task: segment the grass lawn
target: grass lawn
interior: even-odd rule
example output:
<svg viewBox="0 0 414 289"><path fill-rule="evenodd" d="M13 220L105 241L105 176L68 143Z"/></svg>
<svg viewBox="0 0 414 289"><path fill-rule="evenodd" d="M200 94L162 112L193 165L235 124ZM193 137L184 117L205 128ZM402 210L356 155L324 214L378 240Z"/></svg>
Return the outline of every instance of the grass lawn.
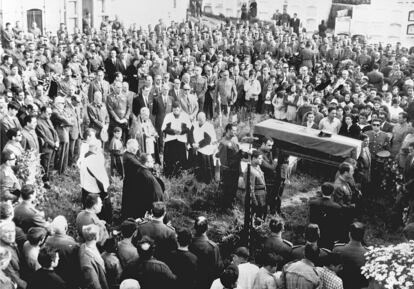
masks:
<svg viewBox="0 0 414 289"><path fill-rule="evenodd" d="M209 219L210 228L209 233L210 238L222 245L222 249L227 248L229 252L236 246L240 245L239 232L243 224L244 214L243 200L245 192L239 191L237 198L237 204L233 210L224 211L219 208L218 183L207 185L198 183L192 173L184 172L180 178L165 179L168 215L174 227L186 226L191 227L195 216L204 215ZM316 195L320 185L332 171L322 172L311 164L299 166L297 172L292 175L288 184L286 184L282 200L282 210L285 217L286 227L285 238L295 244L300 244L304 241L303 234L308 221L308 210L307 203L308 199ZM77 213L81 210L80 198L79 171L71 167L64 176L54 176L52 180L52 189L47 192L48 200L43 206L46 216L53 218L58 215L63 215L68 219L70 235L77 236L74 226ZM385 213L388 205L375 200L368 201L363 216L363 220L367 225L366 244L371 245L397 243L402 241L401 231L391 231L387 223L389 215ZM121 205L122 183L118 178L113 178L110 189L114 211L114 221L115 225L119 224L119 214ZM239 137L247 135L251 132L251 126L265 118L257 115L250 119L239 123ZM225 118L220 125L219 121L215 122L217 137L221 138L226 122ZM257 244L268 231L266 224L265 224L257 229L259 233Z"/></svg>

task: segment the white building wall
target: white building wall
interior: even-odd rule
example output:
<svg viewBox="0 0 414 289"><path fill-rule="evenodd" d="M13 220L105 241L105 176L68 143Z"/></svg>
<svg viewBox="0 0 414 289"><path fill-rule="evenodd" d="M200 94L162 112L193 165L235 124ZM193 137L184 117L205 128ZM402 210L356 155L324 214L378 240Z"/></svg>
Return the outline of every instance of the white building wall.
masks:
<svg viewBox="0 0 414 289"><path fill-rule="evenodd" d="M407 35L407 28L408 24L414 24L414 21L408 22L408 14L410 10L414 10L414 1L382 0L373 0L371 5L361 5L353 7L353 16L351 22L351 26L350 30L351 34L359 34L367 36L369 42L382 42L395 44L396 42L400 42L406 46L414 46L414 35Z"/></svg>
<svg viewBox="0 0 414 289"><path fill-rule="evenodd" d="M298 18L302 21L304 27L306 27L308 31L312 31L317 30L318 26L322 20L327 20L328 18L331 6L332 0L286 0L282 1L270 0L257 0L258 8L258 19L265 20L270 20L277 9L282 13L285 4L287 7L287 12L292 16L294 12L298 14ZM212 14L217 15L221 14L227 17L239 18L241 14L240 8L243 2L247 2L249 1L233 0L205 0L203 4Z"/></svg>
<svg viewBox="0 0 414 289"><path fill-rule="evenodd" d="M149 24L153 25L157 24L160 18L164 19L164 23L168 23L171 21L181 21L186 19L188 5L189 1L187 0L110 0L108 12L111 19L116 15L117 15L124 25L129 26L134 23L138 26L146 26Z"/></svg>

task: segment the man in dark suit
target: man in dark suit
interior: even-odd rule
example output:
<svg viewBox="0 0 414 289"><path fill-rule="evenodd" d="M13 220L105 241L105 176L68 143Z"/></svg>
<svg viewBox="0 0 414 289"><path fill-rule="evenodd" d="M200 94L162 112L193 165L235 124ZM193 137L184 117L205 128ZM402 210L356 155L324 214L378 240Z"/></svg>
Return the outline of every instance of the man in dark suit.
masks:
<svg viewBox="0 0 414 289"><path fill-rule="evenodd" d="M126 79L126 71L128 66L127 53L123 51L120 54L118 61L116 63L116 71L121 73L122 74L124 79Z"/></svg>
<svg viewBox="0 0 414 289"><path fill-rule="evenodd" d="M38 153L39 153L39 145L38 138L36 134L35 129L37 124L37 120L35 116L27 115L24 119L23 123L25 124L23 129L22 132L23 139L22 140L23 144L22 145L25 150L32 150Z"/></svg>
<svg viewBox="0 0 414 289"><path fill-rule="evenodd" d="M38 211L35 207L34 202L36 199L36 193L34 187L31 185L24 185L21 190L22 202L15 207L14 212L14 220L15 224L21 228L26 234L30 228L35 227L41 227L50 230L50 224L45 220L44 216L44 212Z"/></svg>
<svg viewBox="0 0 414 289"><path fill-rule="evenodd" d="M149 221L145 221L137 226L137 230L132 238L132 243L135 244L145 235L149 237L154 240L157 249L155 253L155 257L159 260L165 262L170 260L170 255L173 250L177 249L177 242L174 228L170 226L163 223L164 218L166 213L166 205L162 202L154 202L152 210L152 216L153 218Z"/></svg>
<svg viewBox="0 0 414 289"><path fill-rule="evenodd" d="M154 99L152 94L151 93L150 94L151 90L149 87L144 87L138 95L133 99L132 110L134 114L134 115L138 116L141 110L141 108L146 107L152 112L153 110Z"/></svg>
<svg viewBox="0 0 414 289"><path fill-rule="evenodd" d="M47 238L45 244L46 246L56 250L59 254L59 263L55 270L58 275L69 285L68 287L69 289L76 288L77 283L77 279L76 277L80 275L80 270L79 266L75 266L78 256L79 245L71 236L67 235L68 224L66 219L62 216L58 216L51 222L51 228L54 234Z"/></svg>
<svg viewBox="0 0 414 289"><path fill-rule="evenodd" d="M41 114L38 119L36 128L36 132L40 142L40 153L41 151L40 159L40 163L44 170L43 181L45 182L45 186L48 187L50 167L52 163L53 164L55 156L55 153L59 147L59 138L57 133L50 119L53 110L49 107L42 107L40 111Z"/></svg>
<svg viewBox="0 0 414 289"><path fill-rule="evenodd" d="M403 174L404 178L404 181L406 184L414 181L414 143L410 143L408 147L409 153L409 154L406 161Z"/></svg>
<svg viewBox="0 0 414 289"><path fill-rule="evenodd" d="M297 18L297 13L294 13L293 16L294 17L290 19L290 27L292 27L294 32L297 34L295 35L299 35L300 19Z"/></svg>
<svg viewBox="0 0 414 289"><path fill-rule="evenodd" d="M173 99L173 101L179 101L181 97L182 94L181 89L181 81L179 79L175 79L173 83L173 85L169 92L169 94Z"/></svg>
<svg viewBox="0 0 414 289"><path fill-rule="evenodd" d="M94 100L94 93L99 90L102 94L102 99L103 103L106 103L108 95L110 94L110 85L108 81L104 80L105 72L101 69L100 68L97 72L97 76L95 80L90 83L88 91L88 99L91 104Z"/></svg>
<svg viewBox="0 0 414 289"><path fill-rule="evenodd" d="M168 84L164 84L162 88L162 91L160 96L154 99L153 105L153 109L152 114L154 115L155 119L155 128L158 132L160 149L162 150L163 144L163 134L161 130L162 125L166 114L172 112L172 105L173 101L172 97L168 94L170 88Z"/></svg>
<svg viewBox="0 0 414 289"><path fill-rule="evenodd" d="M379 92L382 88L384 77L383 73L379 72L379 68L378 64L374 64L373 66L373 70L367 74L369 84L372 84Z"/></svg>
<svg viewBox="0 0 414 289"><path fill-rule="evenodd" d="M282 234L284 230L284 224L283 220L279 219L272 219L269 223L269 227L271 232L270 236L265 240L263 249L265 253L273 253L279 255L283 258L282 266L292 260L292 249L293 245L289 241L282 239Z"/></svg>
<svg viewBox="0 0 414 289"><path fill-rule="evenodd" d="M108 82L111 83L114 81L115 77L115 73L118 71L117 68L121 64L117 63L119 62L119 59L117 57L117 52L114 48L110 53L110 57L107 58L104 63L106 73Z"/></svg>
<svg viewBox="0 0 414 289"><path fill-rule="evenodd" d="M343 262L343 270L340 275L343 281L344 289L359 289L364 288L368 286L368 282L366 278L361 274L361 267L365 265L365 254L369 251L362 244L364 237L365 232L365 228L363 224L359 222L354 222L356 223L351 224L349 232L350 241L346 244L338 244L334 246L333 252L341 255Z"/></svg>
<svg viewBox="0 0 414 289"><path fill-rule="evenodd" d="M334 190L334 186L330 183L324 183L321 187L321 196L313 198L309 201L309 222L319 225L321 237L319 241L319 246L327 248L332 248L335 240L337 240L338 224L338 220L340 220L341 210L341 206L332 200L332 194Z"/></svg>
<svg viewBox="0 0 414 289"><path fill-rule="evenodd" d="M295 260L301 260L306 257L305 256L305 246L308 244L312 245L318 248L319 250L319 259L318 257L315 263L316 266L323 266L323 260L331 251L325 248L322 248L320 244L318 244L320 241L320 230L318 225L316 224L310 223L305 230L305 236L306 244L302 245L293 246L292 251L292 259Z"/></svg>
<svg viewBox="0 0 414 289"><path fill-rule="evenodd" d="M389 122L387 120L387 113L384 111L380 111L379 114L379 118L381 121L380 126L380 130L387 133L392 133L393 129L393 125Z"/></svg>
<svg viewBox="0 0 414 289"><path fill-rule="evenodd" d="M223 265L220 253L219 247L212 241L207 237L208 221L204 216L200 216L196 218L194 227L195 231L195 235L192 243L189 247L190 252L192 252L198 259L198 273L196 277L198 286L195 288L204 289L210 288L213 281L218 277L221 272Z"/></svg>

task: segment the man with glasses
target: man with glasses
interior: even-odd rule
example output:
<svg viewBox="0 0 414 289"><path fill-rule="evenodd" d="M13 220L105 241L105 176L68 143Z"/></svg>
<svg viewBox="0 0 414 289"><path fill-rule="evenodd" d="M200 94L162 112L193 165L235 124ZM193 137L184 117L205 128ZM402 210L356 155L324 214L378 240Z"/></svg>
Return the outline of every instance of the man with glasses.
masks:
<svg viewBox="0 0 414 289"><path fill-rule="evenodd" d="M376 119L372 121L371 125L373 129L367 132L366 133L369 139L369 143L368 147L372 157L375 161L377 158L377 153L381 151L387 150L388 151L389 150L390 138L388 134L380 130L381 121L378 119Z"/></svg>
<svg viewBox="0 0 414 289"><path fill-rule="evenodd" d="M14 193L22 188L21 187L19 181L15 175L13 169L16 163L16 155L12 152L7 150L2 152L2 158L3 164L0 165L0 199L3 201L18 201L18 195Z"/></svg>
<svg viewBox="0 0 414 289"><path fill-rule="evenodd" d="M196 116L199 109L197 98L194 94L190 93L191 89L190 85L186 84L183 87L183 94L180 100L180 102L182 110L188 114L190 118L190 121L192 122L194 121Z"/></svg>

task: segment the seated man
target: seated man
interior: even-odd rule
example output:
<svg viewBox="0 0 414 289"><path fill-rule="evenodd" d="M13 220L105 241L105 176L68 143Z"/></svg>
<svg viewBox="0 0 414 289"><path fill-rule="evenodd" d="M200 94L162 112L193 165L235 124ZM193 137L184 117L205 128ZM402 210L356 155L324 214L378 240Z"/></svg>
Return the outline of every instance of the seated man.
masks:
<svg viewBox="0 0 414 289"><path fill-rule="evenodd" d="M41 227L46 229L50 232L50 225L45 219L44 212L38 211L35 207L34 202L36 199L36 191L32 185L24 185L21 191L22 202L15 207L14 212L14 220L15 224L24 230L25 234L32 227Z"/></svg>

